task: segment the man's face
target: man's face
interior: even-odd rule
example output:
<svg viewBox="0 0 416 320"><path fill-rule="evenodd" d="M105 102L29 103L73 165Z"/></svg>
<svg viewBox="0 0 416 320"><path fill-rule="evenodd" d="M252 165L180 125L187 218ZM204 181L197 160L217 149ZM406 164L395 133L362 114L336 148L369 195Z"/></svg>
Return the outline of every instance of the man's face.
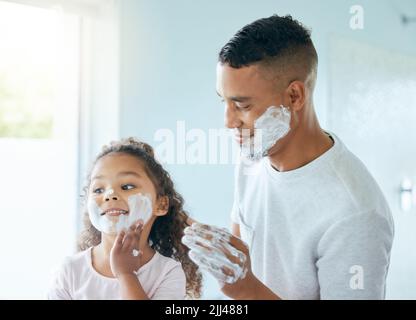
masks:
<svg viewBox="0 0 416 320"><path fill-rule="evenodd" d="M232 129L238 129L240 133L244 128L244 135L248 130L252 137L254 133L254 122L259 117L271 106L278 106L285 103L283 101L283 93L276 80L267 79L258 66L254 65L237 69L225 64L217 63L217 81L216 86L217 92L225 104L225 127ZM236 136L237 142L241 143L241 134Z"/></svg>

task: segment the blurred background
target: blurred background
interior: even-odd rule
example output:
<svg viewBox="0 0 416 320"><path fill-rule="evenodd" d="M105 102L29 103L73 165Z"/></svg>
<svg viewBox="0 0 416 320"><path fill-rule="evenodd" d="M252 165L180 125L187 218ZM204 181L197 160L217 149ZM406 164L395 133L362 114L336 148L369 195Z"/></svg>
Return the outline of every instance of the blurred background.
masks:
<svg viewBox="0 0 416 320"><path fill-rule="evenodd" d="M412 0L316 0L205 1L177 0L0 0L0 222L0 299L45 299L52 274L64 257L75 253L77 233L81 230L80 196L89 165L103 144L121 137L136 136L157 147L161 142L161 130L173 131L175 140L168 140L177 151L207 136L211 129L223 129L223 107L215 92L215 69L218 51L239 28L261 17L290 14L312 30L312 38L319 54L318 82L315 92L315 105L322 127L338 135L353 152L365 163L380 185L393 211L396 231L387 288L387 299L416 299L416 129L416 2ZM233 164L230 160L182 161L177 153L173 160L165 164L186 201L186 209L197 220L227 227L233 198ZM223 299L215 280L206 274L203 299Z"/></svg>

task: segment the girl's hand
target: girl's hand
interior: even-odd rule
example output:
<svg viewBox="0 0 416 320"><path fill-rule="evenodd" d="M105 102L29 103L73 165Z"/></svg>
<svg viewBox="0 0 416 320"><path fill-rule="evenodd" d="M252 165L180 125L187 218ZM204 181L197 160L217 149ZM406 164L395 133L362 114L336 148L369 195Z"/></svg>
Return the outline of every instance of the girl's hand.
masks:
<svg viewBox="0 0 416 320"><path fill-rule="evenodd" d="M117 236L113 246L110 253L110 264L113 275L117 278L126 275L135 275L138 270L140 263L142 253L139 249L139 243L141 234L143 227L143 221L138 221L135 225L131 226L127 231L121 231Z"/></svg>

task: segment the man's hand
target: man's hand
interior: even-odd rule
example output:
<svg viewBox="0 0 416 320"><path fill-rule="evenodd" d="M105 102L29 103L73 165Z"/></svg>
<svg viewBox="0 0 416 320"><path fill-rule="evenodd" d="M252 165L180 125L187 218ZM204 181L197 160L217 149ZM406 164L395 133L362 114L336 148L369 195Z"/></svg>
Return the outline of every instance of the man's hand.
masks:
<svg viewBox="0 0 416 320"><path fill-rule="evenodd" d="M219 282L222 288L223 293L229 297L235 299L257 299L278 298L252 274L250 258L249 248L242 240L234 236L225 229L199 223L195 223L185 229L185 235L181 241L190 248L189 256L198 265L212 274ZM264 291L270 292L272 296L263 296Z"/></svg>

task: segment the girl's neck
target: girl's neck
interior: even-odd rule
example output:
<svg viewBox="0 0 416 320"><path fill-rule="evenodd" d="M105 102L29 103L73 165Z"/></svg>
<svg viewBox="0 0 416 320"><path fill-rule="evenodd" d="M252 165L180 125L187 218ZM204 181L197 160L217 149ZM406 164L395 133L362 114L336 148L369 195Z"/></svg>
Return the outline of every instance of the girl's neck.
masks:
<svg viewBox="0 0 416 320"><path fill-rule="evenodd" d="M102 245L105 252L109 255L112 248L116 239L117 235L102 233L101 234L101 241L100 245ZM143 251L147 250L152 248L150 247L147 239L149 238L150 232L149 227L145 226L142 231L140 238L139 245L139 249Z"/></svg>
<svg viewBox="0 0 416 320"><path fill-rule="evenodd" d="M104 234L102 232L102 238L101 243L94 247L93 251L93 257L95 257L95 263L102 264L109 264L110 258L110 253L115 241L116 236ZM155 254L155 250L151 248L147 240L144 240L148 237L143 237L139 244L139 248L143 253L140 264L141 266L145 264L151 260Z"/></svg>

